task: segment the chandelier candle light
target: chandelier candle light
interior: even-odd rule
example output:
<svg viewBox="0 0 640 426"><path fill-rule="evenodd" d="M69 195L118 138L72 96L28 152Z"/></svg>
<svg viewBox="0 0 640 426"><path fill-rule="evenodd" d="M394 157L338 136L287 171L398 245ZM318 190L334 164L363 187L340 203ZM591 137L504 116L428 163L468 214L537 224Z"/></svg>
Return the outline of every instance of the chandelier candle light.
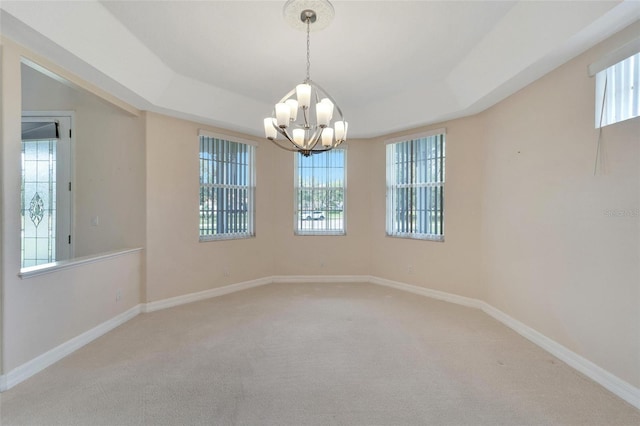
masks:
<svg viewBox="0 0 640 426"><path fill-rule="evenodd" d="M346 140L348 127L341 110L332 97L323 89L310 79L310 29L313 24L315 29L323 29L329 24L334 14L333 6L326 0L289 0L285 5L283 11L285 20L297 29L306 29L307 37L307 58L306 77L304 81L289 92L276 104L271 117L263 119L266 138L281 148L289 151L298 152L307 157L313 154L324 152L335 148ZM283 145L277 138L278 134L282 135L286 140Z"/></svg>

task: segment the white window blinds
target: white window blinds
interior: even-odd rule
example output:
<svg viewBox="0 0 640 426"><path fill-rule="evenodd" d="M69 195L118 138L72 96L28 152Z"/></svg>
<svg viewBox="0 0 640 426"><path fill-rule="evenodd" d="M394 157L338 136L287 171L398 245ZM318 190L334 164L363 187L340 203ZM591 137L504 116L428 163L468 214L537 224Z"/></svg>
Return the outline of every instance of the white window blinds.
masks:
<svg viewBox="0 0 640 426"><path fill-rule="evenodd" d="M409 140L387 144L387 234L393 236L444 241L444 196L445 174L445 133L431 135L414 137Z"/></svg>
<svg viewBox="0 0 640 426"><path fill-rule="evenodd" d="M200 164L200 240L208 240L238 238L254 237L255 160L255 147L248 144L235 142L217 137L201 135L199 160Z"/></svg>
<svg viewBox="0 0 640 426"><path fill-rule="evenodd" d="M640 90L640 53L637 53L601 71L596 74L596 107L595 126L598 128L639 116Z"/></svg>

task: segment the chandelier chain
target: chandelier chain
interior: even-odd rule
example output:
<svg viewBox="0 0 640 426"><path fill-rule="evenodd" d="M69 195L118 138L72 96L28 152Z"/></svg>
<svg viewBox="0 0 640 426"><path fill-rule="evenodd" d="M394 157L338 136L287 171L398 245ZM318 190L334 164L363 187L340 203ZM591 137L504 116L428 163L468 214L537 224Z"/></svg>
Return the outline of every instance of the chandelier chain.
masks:
<svg viewBox="0 0 640 426"><path fill-rule="evenodd" d="M307 55L306 60L307 58L306 69L306 81L310 81L310 18L308 17L306 18L307 28Z"/></svg>

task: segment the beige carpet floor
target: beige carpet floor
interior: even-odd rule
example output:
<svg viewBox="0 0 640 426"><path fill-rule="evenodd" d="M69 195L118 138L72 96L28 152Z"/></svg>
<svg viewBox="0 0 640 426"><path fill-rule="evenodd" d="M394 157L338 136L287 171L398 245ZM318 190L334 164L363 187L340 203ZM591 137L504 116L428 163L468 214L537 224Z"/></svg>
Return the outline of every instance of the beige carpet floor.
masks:
<svg viewBox="0 0 640 426"><path fill-rule="evenodd" d="M478 310L463 307L370 284L274 284L137 317L0 396L1 425L459 425L640 425L640 412L557 359Z"/></svg>

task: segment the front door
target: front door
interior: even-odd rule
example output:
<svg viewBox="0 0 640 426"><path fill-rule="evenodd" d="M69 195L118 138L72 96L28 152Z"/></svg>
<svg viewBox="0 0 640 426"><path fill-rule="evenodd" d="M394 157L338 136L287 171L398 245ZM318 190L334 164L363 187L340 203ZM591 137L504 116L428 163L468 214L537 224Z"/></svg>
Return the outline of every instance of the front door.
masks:
<svg viewBox="0 0 640 426"><path fill-rule="evenodd" d="M22 149L21 228L21 267L28 267L68 259L72 256L71 231L71 133L71 116L48 117L25 115L22 119L23 124Z"/></svg>

